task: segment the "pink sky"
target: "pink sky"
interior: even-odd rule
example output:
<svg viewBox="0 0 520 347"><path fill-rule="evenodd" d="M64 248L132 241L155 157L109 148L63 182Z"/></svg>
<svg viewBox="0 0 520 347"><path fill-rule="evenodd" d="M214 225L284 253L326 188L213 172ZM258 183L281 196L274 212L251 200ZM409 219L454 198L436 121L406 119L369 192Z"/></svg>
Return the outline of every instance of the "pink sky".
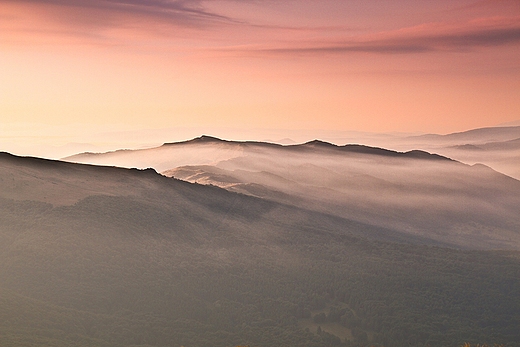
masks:
<svg viewBox="0 0 520 347"><path fill-rule="evenodd" d="M20 124L40 124L63 127L78 125L131 129L180 127L348 130L383 132L391 131L444 133L494 125L520 119L520 2L516 0L477 1L473 0L432 1L260 0L176 0L0 0L0 118L5 136L13 127L20 133Z"/></svg>

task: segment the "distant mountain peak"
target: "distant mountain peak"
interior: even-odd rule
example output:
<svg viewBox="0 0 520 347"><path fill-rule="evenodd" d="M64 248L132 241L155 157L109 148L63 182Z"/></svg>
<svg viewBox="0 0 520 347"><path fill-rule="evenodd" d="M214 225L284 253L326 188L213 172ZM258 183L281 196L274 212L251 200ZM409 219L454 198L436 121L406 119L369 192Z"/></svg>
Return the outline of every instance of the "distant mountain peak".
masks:
<svg viewBox="0 0 520 347"><path fill-rule="evenodd" d="M208 142L221 142L225 140L219 139L219 138L208 135L201 135L201 136L193 140Z"/></svg>
<svg viewBox="0 0 520 347"><path fill-rule="evenodd" d="M310 141L303 144L305 146L313 146L330 147L337 147L337 145L327 142L320 140L317 139Z"/></svg>
<svg viewBox="0 0 520 347"><path fill-rule="evenodd" d="M414 159L435 160L439 160L454 161L454 160L448 157L433 153L430 153L426 151L420 150L411 150L400 154Z"/></svg>
<svg viewBox="0 0 520 347"><path fill-rule="evenodd" d="M163 144L163 146L177 145L181 144L196 143L219 143L230 142L219 138L207 135L201 135L201 136L188 140L184 141L174 142L168 142Z"/></svg>
<svg viewBox="0 0 520 347"><path fill-rule="evenodd" d="M230 140L226 140L211 136L207 135L203 135L189 140L177 142L165 143L161 146L183 145L190 144L223 144L243 146L263 146L272 148L273 147L284 147L281 145L276 143L272 143L260 141L244 141Z"/></svg>
<svg viewBox="0 0 520 347"><path fill-rule="evenodd" d="M333 150L340 151L344 153L354 153L368 155L374 155L390 157L403 157L412 159L435 160L452 160L452 159L439 155L420 150L414 150L406 152L399 152L387 149L357 144L348 144L340 146L327 142L316 139L300 145L288 146L294 148L306 148L310 147L315 149L320 148L324 150Z"/></svg>
<svg viewBox="0 0 520 347"><path fill-rule="evenodd" d="M425 140L448 141L461 141L466 144L470 144L492 142L511 140L517 138L520 133L520 126L499 126L495 127L490 127L478 128L460 132L456 132L443 135L435 134L427 134L407 137L408 140L419 140L417 139Z"/></svg>

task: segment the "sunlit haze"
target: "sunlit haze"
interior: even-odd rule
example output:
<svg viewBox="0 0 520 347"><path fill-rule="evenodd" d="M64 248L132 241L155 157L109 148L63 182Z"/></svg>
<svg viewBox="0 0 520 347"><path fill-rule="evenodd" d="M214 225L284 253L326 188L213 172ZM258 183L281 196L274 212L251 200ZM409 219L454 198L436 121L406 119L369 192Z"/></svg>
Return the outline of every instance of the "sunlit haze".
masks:
<svg viewBox="0 0 520 347"><path fill-rule="evenodd" d="M371 132L414 132L447 133L515 121L520 117L520 4L517 0L395 1L292 1L246 1L72 0L0 0L0 143L4 149L23 151L23 146L42 144L60 146L82 142L110 147L106 138L117 138L120 144L142 146L183 139L205 133L237 139L278 140L285 137L316 137L328 132L354 131Z"/></svg>
<svg viewBox="0 0 520 347"><path fill-rule="evenodd" d="M217 347L244 346L267 347L520 347L520 25L520 0L0 0L0 347L123 347Z"/></svg>

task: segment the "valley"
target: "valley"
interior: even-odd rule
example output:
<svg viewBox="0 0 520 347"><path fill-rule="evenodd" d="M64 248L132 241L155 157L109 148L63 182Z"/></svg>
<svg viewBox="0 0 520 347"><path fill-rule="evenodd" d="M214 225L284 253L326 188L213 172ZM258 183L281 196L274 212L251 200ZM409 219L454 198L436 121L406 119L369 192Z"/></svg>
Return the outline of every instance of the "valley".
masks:
<svg viewBox="0 0 520 347"><path fill-rule="evenodd" d="M348 218L348 215L296 202L285 203L280 199L246 195L210 185L195 184L163 176L153 170L104 167L14 156L2 152L0 156L1 185L0 210L0 297L3 301L0 343L6 346L238 346L362 346L368 343L378 346L459 346L463 343L498 343L517 347L520 304L520 262L517 250L491 250L492 240L483 247L456 247L449 237L442 240ZM506 179L487 188L503 189L501 184L514 183L507 188L514 191L516 182Z"/></svg>

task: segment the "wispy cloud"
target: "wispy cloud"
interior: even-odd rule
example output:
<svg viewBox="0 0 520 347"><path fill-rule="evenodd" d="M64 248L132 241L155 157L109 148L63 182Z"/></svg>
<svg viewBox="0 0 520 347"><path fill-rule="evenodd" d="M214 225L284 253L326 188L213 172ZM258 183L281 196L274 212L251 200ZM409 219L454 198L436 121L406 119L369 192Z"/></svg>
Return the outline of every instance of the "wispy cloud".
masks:
<svg viewBox="0 0 520 347"><path fill-rule="evenodd" d="M336 54L357 52L389 54L394 53L419 53L439 51L462 51L488 47L516 44L520 44L520 17L494 17L474 20L466 23L456 25L443 23L431 23L403 29L361 36L351 36L343 40L312 42L290 42L274 47L248 47L243 49L243 52L275 54L298 54L302 55L311 54L335 53Z"/></svg>
<svg viewBox="0 0 520 347"><path fill-rule="evenodd" d="M176 39L186 39L204 42L204 34L200 38L196 32L202 30L212 35L216 28L233 27L241 22L225 15L209 10L198 0L0 0L0 16L6 16L9 20L0 21L0 42L17 45L59 45L66 46L80 44L103 47L118 47L145 46L149 49L164 49L164 40L169 40L168 46L172 49Z"/></svg>
<svg viewBox="0 0 520 347"><path fill-rule="evenodd" d="M349 23L332 23L329 27L323 22L302 19L302 23L286 23L281 20L256 22L245 20L217 0L0 0L0 5L27 6L35 10L30 13L18 12L20 16L35 17L52 21L53 25L40 24L26 25L27 21L11 29L7 23L0 27L5 33L9 30L43 36L88 39L92 43L122 45L147 42L156 37L162 40L160 47L176 48L175 39L180 36L197 43L189 46L204 50L215 50L241 54L290 55L345 54L359 52L382 54L397 54L422 53L438 51L464 51L487 47L520 44L520 16L508 17L503 16L475 19L460 23L429 23L405 28L374 33L360 35L361 31L353 30ZM248 0L243 2L273 6L274 0ZM198 33L182 33L183 29L209 29L202 36ZM489 0L481 2L489 6Z"/></svg>
<svg viewBox="0 0 520 347"><path fill-rule="evenodd" d="M108 19L120 15L128 15L154 17L162 20L166 20L173 25L205 25L216 22L234 22L234 20L223 15L208 11L202 6L202 1L196 0L15 0L0 0L0 4L4 3L19 4L24 4L48 7L52 7L57 10L59 9L73 11L77 14L76 18L91 15L91 11L99 11L104 13L97 18L98 22L102 23L104 18ZM66 17L60 19L66 21Z"/></svg>

